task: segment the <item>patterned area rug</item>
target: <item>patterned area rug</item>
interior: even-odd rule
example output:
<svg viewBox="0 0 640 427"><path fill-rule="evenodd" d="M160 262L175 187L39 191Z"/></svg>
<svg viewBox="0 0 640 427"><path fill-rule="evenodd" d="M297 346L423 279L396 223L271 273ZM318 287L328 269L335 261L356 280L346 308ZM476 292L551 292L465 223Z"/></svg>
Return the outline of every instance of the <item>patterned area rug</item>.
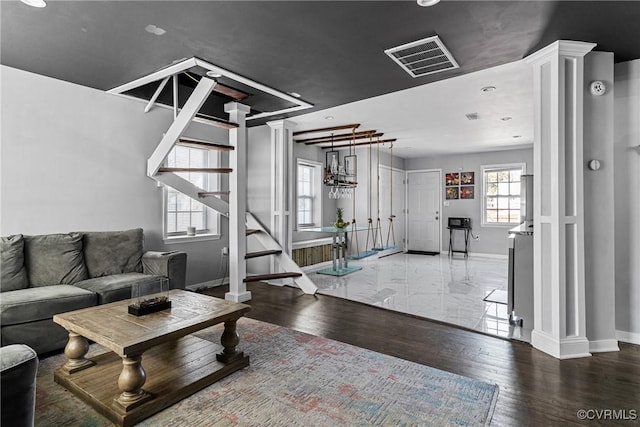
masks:
<svg viewBox="0 0 640 427"><path fill-rule="evenodd" d="M283 327L244 318L238 322L238 332L241 338L239 349L250 355L250 366L202 390L139 424L143 426L304 426L371 425L394 426L484 426L490 423L498 393L498 386L432 368L335 341L302 333ZM37 381L36 426L110 426L110 422L63 388L53 382L53 370L65 361L61 354L41 360ZM214 327L197 334L202 338L218 342L222 328ZM104 350L96 345L92 345L89 356Z"/></svg>

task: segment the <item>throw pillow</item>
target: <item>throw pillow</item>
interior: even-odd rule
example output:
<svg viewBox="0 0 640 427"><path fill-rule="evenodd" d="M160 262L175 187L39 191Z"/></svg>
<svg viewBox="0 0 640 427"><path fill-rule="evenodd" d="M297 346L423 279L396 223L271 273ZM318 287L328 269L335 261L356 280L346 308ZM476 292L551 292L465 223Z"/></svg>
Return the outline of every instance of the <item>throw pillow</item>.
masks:
<svg viewBox="0 0 640 427"><path fill-rule="evenodd" d="M143 238L143 230L140 228L122 231L92 232L84 232L83 237L85 262L87 267L89 276L92 278L125 273L142 272Z"/></svg>
<svg viewBox="0 0 640 427"><path fill-rule="evenodd" d="M0 291L4 292L9 291L27 288L29 285L28 278L24 263L24 244L23 235L19 234L0 238Z"/></svg>
<svg viewBox="0 0 640 427"><path fill-rule="evenodd" d="M25 258L30 286L36 287L60 284L73 284L88 278L82 250L82 233L69 233L67 234L55 234L32 236L25 236Z"/></svg>

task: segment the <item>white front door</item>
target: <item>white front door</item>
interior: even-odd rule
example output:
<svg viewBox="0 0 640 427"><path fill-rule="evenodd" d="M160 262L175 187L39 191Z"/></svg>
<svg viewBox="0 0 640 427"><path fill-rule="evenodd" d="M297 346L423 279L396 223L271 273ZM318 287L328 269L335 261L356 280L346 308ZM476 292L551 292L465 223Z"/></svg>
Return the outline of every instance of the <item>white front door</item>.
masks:
<svg viewBox="0 0 640 427"><path fill-rule="evenodd" d="M413 172L409 171L407 175L408 181L407 204L408 210L407 219L408 223L407 232L407 250L430 252L440 252L440 202L441 198L440 189L440 171L423 171Z"/></svg>

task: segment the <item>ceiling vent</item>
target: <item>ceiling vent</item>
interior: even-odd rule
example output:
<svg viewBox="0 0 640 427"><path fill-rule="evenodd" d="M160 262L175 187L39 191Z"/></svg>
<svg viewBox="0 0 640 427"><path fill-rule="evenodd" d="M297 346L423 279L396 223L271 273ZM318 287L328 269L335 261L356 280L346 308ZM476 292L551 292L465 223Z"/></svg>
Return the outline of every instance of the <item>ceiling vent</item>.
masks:
<svg viewBox="0 0 640 427"><path fill-rule="evenodd" d="M434 36L385 50L384 52L414 78L438 72L459 68L458 64L438 36Z"/></svg>

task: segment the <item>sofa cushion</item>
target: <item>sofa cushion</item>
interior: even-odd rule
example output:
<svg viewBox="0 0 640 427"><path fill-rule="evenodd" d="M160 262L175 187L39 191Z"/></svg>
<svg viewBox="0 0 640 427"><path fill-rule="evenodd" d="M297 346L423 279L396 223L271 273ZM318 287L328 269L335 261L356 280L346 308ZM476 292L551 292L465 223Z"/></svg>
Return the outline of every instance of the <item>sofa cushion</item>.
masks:
<svg viewBox="0 0 640 427"><path fill-rule="evenodd" d="M83 237L85 262L88 270L89 277L93 278L123 273L142 272L143 238L143 230L140 228L124 231L94 232L84 232Z"/></svg>
<svg viewBox="0 0 640 427"><path fill-rule="evenodd" d="M14 290L27 288L29 284L24 262L24 240L22 234L0 238L0 291L4 292Z"/></svg>
<svg viewBox="0 0 640 427"><path fill-rule="evenodd" d="M157 281L164 276L147 275L140 273L124 273L119 274L89 279L77 283L75 286L94 292L98 295L98 303L103 304L126 299L130 299L132 294L132 287L135 283L141 286L149 285Z"/></svg>
<svg viewBox="0 0 640 427"><path fill-rule="evenodd" d="M51 319L53 315L97 305L97 297L94 293L72 285L53 285L44 287L32 288L3 292L0 302L0 323L5 326L47 319Z"/></svg>
<svg viewBox="0 0 640 427"><path fill-rule="evenodd" d="M73 284L88 277L82 250L82 233L69 233L67 234L55 234L31 236L25 236L25 260L30 286L35 287L63 284Z"/></svg>

